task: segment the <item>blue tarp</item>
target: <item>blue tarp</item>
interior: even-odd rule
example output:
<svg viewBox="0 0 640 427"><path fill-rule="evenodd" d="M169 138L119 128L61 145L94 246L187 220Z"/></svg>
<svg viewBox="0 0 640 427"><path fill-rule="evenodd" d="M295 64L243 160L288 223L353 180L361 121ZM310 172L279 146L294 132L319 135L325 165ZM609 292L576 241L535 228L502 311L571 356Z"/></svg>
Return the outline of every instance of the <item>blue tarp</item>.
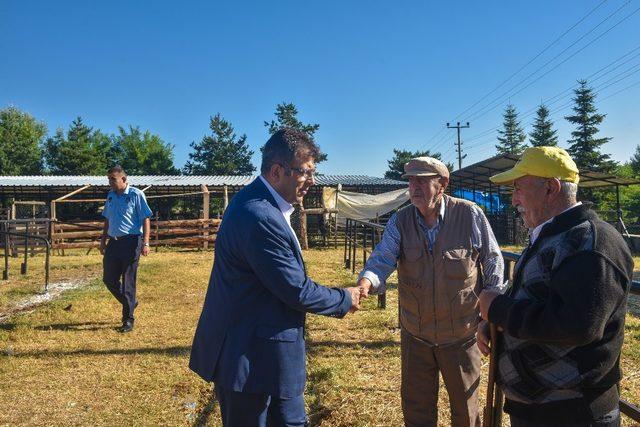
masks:
<svg viewBox="0 0 640 427"><path fill-rule="evenodd" d="M494 214L503 212L506 207L504 203L501 202L500 197L496 194L492 194L466 189L456 189L452 194L456 197L472 201L484 208L485 212Z"/></svg>

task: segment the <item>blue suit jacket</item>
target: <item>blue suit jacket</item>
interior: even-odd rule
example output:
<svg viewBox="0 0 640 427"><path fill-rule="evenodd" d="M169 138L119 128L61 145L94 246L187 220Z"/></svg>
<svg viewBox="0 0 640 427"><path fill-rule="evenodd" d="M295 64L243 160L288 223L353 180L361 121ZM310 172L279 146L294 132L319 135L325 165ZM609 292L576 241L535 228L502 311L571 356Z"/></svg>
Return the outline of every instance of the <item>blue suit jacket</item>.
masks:
<svg viewBox="0 0 640 427"><path fill-rule="evenodd" d="M215 242L215 260L204 305L194 338L189 367L204 379L235 391L291 397L303 394L306 379L304 329L306 312L342 317L347 313L351 305L350 295L342 289L326 288L307 278L301 254L294 236L270 192L260 179L256 180L235 195L225 213Z"/></svg>

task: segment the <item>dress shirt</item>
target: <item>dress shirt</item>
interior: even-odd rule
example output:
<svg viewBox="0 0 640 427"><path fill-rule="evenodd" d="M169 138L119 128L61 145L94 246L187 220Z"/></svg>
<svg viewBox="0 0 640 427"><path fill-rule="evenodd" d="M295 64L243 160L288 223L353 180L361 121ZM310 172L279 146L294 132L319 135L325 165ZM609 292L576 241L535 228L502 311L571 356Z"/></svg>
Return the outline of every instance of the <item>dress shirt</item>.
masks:
<svg viewBox="0 0 640 427"><path fill-rule="evenodd" d="M504 264L500 249L486 217L480 208L474 205L472 209L473 221L471 241L473 246L479 253L479 261L483 267L484 283L485 288L492 287L502 292L506 288L503 282ZM397 214L393 214L386 225L382 239L368 259L365 266L359 277L365 277L372 282L371 294L386 292L386 280L397 267L397 262L399 258L401 237L397 224ZM445 203L441 201L436 225L431 228L427 227L421 214L416 210L419 225L425 236L431 253L441 225L446 219Z"/></svg>
<svg viewBox="0 0 640 427"><path fill-rule="evenodd" d="M109 222L108 235L112 237L121 237L127 235L141 235L143 232L143 223L145 219L152 217L152 212L147 203L145 195L141 190L127 185L124 191L120 194L112 190L108 193L102 216L106 218Z"/></svg>
<svg viewBox="0 0 640 427"><path fill-rule="evenodd" d="M296 234L291 225L290 218L295 209L292 205L283 198L270 184L261 174L259 177L265 185L274 198L280 210L294 237L299 249L302 250Z"/></svg>
<svg viewBox="0 0 640 427"><path fill-rule="evenodd" d="M530 245L534 245L533 244L537 239L542 229L546 224L550 223L554 220L555 216L554 216L543 223L530 230ZM577 202L577 203L566 209L562 212L559 215L573 208L582 204L582 202Z"/></svg>

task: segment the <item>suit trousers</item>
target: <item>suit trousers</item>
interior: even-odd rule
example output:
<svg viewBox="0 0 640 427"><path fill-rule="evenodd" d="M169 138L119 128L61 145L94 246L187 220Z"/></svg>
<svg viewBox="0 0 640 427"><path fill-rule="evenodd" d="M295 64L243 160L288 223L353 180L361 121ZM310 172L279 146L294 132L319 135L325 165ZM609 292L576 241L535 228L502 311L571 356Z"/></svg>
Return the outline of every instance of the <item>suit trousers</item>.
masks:
<svg viewBox="0 0 640 427"><path fill-rule="evenodd" d="M103 260L103 281L109 290L113 295L122 305L122 321L133 321L136 302L136 283L138 263L141 252L141 244L142 240L140 235L130 235L117 239L110 239L106 248Z"/></svg>
<svg viewBox="0 0 640 427"><path fill-rule="evenodd" d="M401 335L401 397L405 426L410 427L437 426L438 418L438 409L439 373L441 373L449 396L451 415L451 425L456 427L469 426L480 426L480 419L478 403L478 390L480 378L481 356L475 337L463 342L440 346L433 345L413 336L402 328Z"/></svg>
<svg viewBox="0 0 640 427"><path fill-rule="evenodd" d="M308 425L303 395L291 398L287 398L261 394L238 392L220 386L216 384L215 388L216 396L220 405L223 426L228 427L299 427Z"/></svg>

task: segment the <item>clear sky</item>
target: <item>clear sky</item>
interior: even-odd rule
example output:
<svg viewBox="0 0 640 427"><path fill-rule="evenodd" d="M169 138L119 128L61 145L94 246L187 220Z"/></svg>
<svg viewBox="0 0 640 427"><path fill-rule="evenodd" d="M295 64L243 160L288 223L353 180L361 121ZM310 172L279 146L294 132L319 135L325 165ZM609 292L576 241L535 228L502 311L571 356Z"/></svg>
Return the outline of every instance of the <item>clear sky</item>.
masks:
<svg viewBox="0 0 640 427"><path fill-rule="evenodd" d="M501 125L503 109L510 100L518 110L527 133L533 116L524 116L541 102L562 94L550 107L564 148L572 127L562 118L570 111L571 92L565 92L580 78L592 77L598 111L607 114L599 135L614 138L603 150L619 161L627 161L640 141L640 0L438 1L192 1L55 1L1 0L0 5L0 109L12 104L46 123L51 134L81 115L87 124L110 134L120 125L137 125L159 135L175 147L176 163L180 168L188 158L189 144L208 132L209 117L219 112L234 125L238 134L247 133L249 146L257 153L268 137L263 121L272 119L276 104L284 101L296 103L301 121L321 124L316 139L330 159L319 167L326 174L364 174L382 177L394 148L442 151L446 160L454 162L454 130L444 130L445 122L471 121L471 128L462 130L467 165L495 154L495 129ZM256 153L253 164L259 167L259 157ZM485 97L516 72L515 76Z"/></svg>

